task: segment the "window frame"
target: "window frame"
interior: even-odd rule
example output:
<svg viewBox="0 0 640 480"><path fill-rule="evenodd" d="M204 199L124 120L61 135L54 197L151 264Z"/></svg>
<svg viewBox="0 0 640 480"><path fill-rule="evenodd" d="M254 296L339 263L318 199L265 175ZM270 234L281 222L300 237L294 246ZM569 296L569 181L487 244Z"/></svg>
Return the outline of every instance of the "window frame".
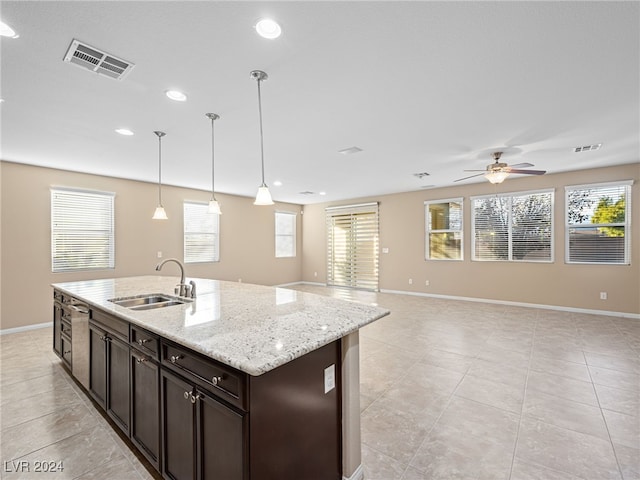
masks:
<svg viewBox="0 0 640 480"><path fill-rule="evenodd" d="M555 188L548 188L535 190L521 191L475 196L470 197L471 221L471 260L482 262L505 262L524 263L547 264L554 263L555 259ZM541 194L550 194L550 204L549 209L550 215L549 254L549 258L544 260L522 259L514 258L513 251L513 199L516 197L522 197ZM509 200L507 229L508 241L508 259L484 258L478 258L476 250L476 212L475 201L488 198L506 198Z"/></svg>
<svg viewBox="0 0 640 480"><path fill-rule="evenodd" d="M428 200L424 202L425 210L424 218L425 220L425 251L424 253L426 261L464 261L464 197L457 197L455 198L451 198L435 200ZM460 207L460 229L440 229L432 230L429 220L429 207L434 204L443 204L446 203L459 203ZM430 233L459 233L460 237L460 253L459 258L430 258Z"/></svg>
<svg viewBox="0 0 640 480"><path fill-rule="evenodd" d="M183 200L183 260L185 264L193 264L216 263L220 262L220 214L208 213L208 203L199 201L187 200ZM212 259L206 258L199 258L195 260L187 260L187 235L213 235L213 255ZM187 232L186 228L187 224L187 220L186 216L187 212L185 208L187 205L194 206L203 210L204 215L215 215L214 232L202 231L194 232L196 231Z"/></svg>
<svg viewBox="0 0 640 480"><path fill-rule="evenodd" d="M51 269L52 273L64 273L90 271L111 270L115 269L115 193L81 188L57 186L50 186L50 241ZM56 266L60 261L56 262L56 258L60 257L60 246L57 240L61 232L72 230L68 228L55 227L59 212L56 212L57 207L62 208L62 205L58 205L55 198L57 194L77 196L81 198L95 197L105 201L105 206L108 211L105 217L105 229L102 230L108 243L107 248L106 266L102 265L94 267L88 266L80 262L75 266L67 262L65 267ZM95 210L92 210L85 218L96 219ZM95 232L101 230L75 229L76 232ZM75 217L81 214L80 207L74 206L79 210L70 212Z"/></svg>
<svg viewBox="0 0 640 480"><path fill-rule="evenodd" d="M604 182L597 183L565 186L565 210L564 214L565 220L565 263L569 265L597 265L620 266L627 266L631 264L631 237L632 229L631 216L632 192L633 180L620 180L622 181ZM569 195L571 191L593 189L609 188L607 187L625 187L625 220L624 224L619 223L603 224L590 224L569 223ZM616 226L623 226L625 231L624 240L624 262L571 261L570 240L570 229L581 225L596 228Z"/></svg>
<svg viewBox="0 0 640 480"><path fill-rule="evenodd" d="M295 258L297 255L297 212L278 210L274 212L274 250L275 258ZM278 233L278 215L286 215L291 217L293 225L292 232L291 234ZM283 238L281 237L291 238L292 251L287 254L279 254L278 252L279 238Z"/></svg>

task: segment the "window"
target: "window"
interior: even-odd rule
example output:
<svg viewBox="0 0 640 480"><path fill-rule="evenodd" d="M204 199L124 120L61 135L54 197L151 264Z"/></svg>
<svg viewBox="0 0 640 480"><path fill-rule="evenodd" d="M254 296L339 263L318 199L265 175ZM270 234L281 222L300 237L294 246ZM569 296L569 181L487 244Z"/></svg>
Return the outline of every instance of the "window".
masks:
<svg viewBox="0 0 640 480"><path fill-rule="evenodd" d="M111 269L115 267L114 238L114 193L87 191L63 188L51 188L51 238L52 272L64 272L86 270Z"/></svg>
<svg viewBox="0 0 640 480"><path fill-rule="evenodd" d="M378 203L365 204L326 208L327 236L327 285L350 287L378 291L378 248L379 236Z"/></svg>
<svg viewBox="0 0 640 480"><path fill-rule="evenodd" d="M208 213L208 204L204 203L190 202L184 201L184 263L215 262L219 261L219 214Z"/></svg>
<svg viewBox="0 0 640 480"><path fill-rule="evenodd" d="M286 212L275 212L275 257L296 257L296 213Z"/></svg>
<svg viewBox="0 0 640 480"><path fill-rule="evenodd" d="M566 204L566 263L574 263L629 264L631 204L630 206L632 181L593 185L571 186L565 188Z"/></svg>
<svg viewBox="0 0 640 480"><path fill-rule="evenodd" d="M553 191L527 192L476 197L472 197L472 256L473 260L514 261L549 262L553 261Z"/></svg>
<svg viewBox="0 0 640 480"><path fill-rule="evenodd" d="M425 202L426 228L426 253L425 258L429 260L462 260L462 241L463 235L462 228L462 215L463 201L461 197L457 199L433 201Z"/></svg>

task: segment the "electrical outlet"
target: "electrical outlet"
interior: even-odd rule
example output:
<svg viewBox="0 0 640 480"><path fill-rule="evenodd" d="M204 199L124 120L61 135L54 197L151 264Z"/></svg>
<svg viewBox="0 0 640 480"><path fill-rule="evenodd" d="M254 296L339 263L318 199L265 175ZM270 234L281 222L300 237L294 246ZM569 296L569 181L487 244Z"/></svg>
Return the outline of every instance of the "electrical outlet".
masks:
<svg viewBox="0 0 640 480"><path fill-rule="evenodd" d="M162 258L162 251L158 251L157 253L157 257L158 259Z"/></svg>
<svg viewBox="0 0 640 480"><path fill-rule="evenodd" d="M382 253L384 254L388 254L389 252L389 248L387 247L383 247L382 249Z"/></svg>
<svg viewBox="0 0 640 480"><path fill-rule="evenodd" d="M607 300L608 297L607 292L600 292L600 299L603 300Z"/></svg>
<svg viewBox="0 0 640 480"><path fill-rule="evenodd" d="M428 280L425 281L425 286L429 286L430 285L430 281Z"/></svg>
<svg viewBox="0 0 640 480"><path fill-rule="evenodd" d="M238 280L239 283L242 283L242 279L240 277Z"/></svg>
<svg viewBox="0 0 640 480"><path fill-rule="evenodd" d="M410 277L408 281L409 285L412 285L413 283L413 279L411 278Z"/></svg>
<svg viewBox="0 0 640 480"><path fill-rule="evenodd" d="M317 277L318 275L318 273L316 272L314 272L314 277Z"/></svg>

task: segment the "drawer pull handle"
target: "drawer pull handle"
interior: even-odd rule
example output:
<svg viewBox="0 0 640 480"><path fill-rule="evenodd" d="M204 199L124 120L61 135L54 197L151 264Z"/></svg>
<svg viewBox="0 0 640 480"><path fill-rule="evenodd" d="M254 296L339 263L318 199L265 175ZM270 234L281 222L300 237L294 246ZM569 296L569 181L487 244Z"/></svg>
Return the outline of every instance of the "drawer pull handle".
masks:
<svg viewBox="0 0 640 480"><path fill-rule="evenodd" d="M182 355L172 355L170 358L170 362L174 364L178 361L177 360L184 358L184 356Z"/></svg>
<svg viewBox="0 0 640 480"><path fill-rule="evenodd" d="M63 352L63 355L66 355L71 353L71 350L70 350Z"/></svg>
<svg viewBox="0 0 640 480"><path fill-rule="evenodd" d="M215 386L217 386L222 379L222 377L220 376L216 376L212 377L212 384Z"/></svg>
<svg viewBox="0 0 640 480"><path fill-rule="evenodd" d="M137 342L140 346L144 345L145 343L151 341L148 339L138 339Z"/></svg>
<svg viewBox="0 0 640 480"><path fill-rule="evenodd" d="M100 336L100 340L105 341L106 341L108 337L103 335L104 336Z"/></svg>

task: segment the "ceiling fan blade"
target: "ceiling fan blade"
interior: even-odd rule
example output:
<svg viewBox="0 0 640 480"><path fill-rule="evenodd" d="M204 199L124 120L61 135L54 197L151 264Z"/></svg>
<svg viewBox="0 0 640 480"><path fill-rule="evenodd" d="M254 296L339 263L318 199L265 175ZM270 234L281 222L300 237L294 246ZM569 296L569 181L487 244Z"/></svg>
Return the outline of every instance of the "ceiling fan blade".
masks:
<svg viewBox="0 0 640 480"><path fill-rule="evenodd" d="M478 169L470 170L466 169L462 171L469 172L484 172L488 171L486 169L482 170Z"/></svg>
<svg viewBox="0 0 640 480"><path fill-rule="evenodd" d="M473 175L466 177L455 180L453 181L456 182L457 182L471 178L477 177L483 175L483 173L481 173L479 174Z"/></svg>
<svg viewBox="0 0 640 480"><path fill-rule="evenodd" d="M508 166L511 168L517 168L515 169L530 167L534 166L533 164L525 162L526 163L521 163Z"/></svg>
<svg viewBox="0 0 640 480"><path fill-rule="evenodd" d="M546 171L540 170L527 170L513 169L509 168L508 171L509 173L520 174L538 175L542 175L546 173Z"/></svg>

